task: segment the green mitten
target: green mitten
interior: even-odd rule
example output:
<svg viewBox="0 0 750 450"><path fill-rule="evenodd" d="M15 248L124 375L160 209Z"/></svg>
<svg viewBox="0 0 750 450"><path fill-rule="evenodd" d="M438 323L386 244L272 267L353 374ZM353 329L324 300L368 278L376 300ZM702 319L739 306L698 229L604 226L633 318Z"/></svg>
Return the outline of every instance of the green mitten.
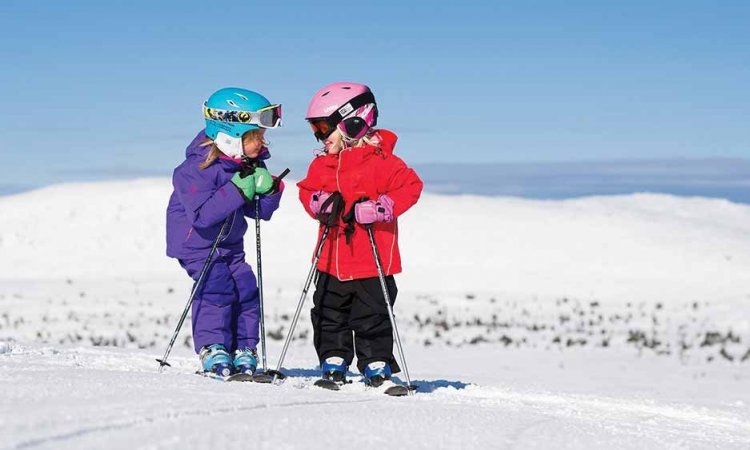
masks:
<svg viewBox="0 0 750 450"><path fill-rule="evenodd" d="M240 172L236 172L232 178L231 181L242 193L247 200L251 200L254 196L256 192L256 188L255 179L254 175L249 175L243 178Z"/></svg>
<svg viewBox="0 0 750 450"><path fill-rule="evenodd" d="M273 178L269 171L264 168L260 167L255 169L253 176L255 181L254 188L256 194L267 194L272 190L274 182Z"/></svg>

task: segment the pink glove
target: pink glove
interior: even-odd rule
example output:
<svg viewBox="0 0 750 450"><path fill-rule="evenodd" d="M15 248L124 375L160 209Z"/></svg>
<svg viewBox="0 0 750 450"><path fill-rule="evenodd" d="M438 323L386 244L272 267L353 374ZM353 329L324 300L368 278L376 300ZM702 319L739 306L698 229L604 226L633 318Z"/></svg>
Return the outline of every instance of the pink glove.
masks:
<svg viewBox="0 0 750 450"><path fill-rule="evenodd" d="M310 201L309 206L314 215L317 216L322 213L323 214L330 214L332 211L333 201L326 206L325 211L321 211L322 204L333 194L325 191L319 191L313 194Z"/></svg>
<svg viewBox="0 0 750 450"><path fill-rule="evenodd" d="M378 201L370 200L356 204L355 209L355 220L361 224L370 224L376 222L384 222L389 223L393 221L393 207L394 203L392 199L385 194L379 196Z"/></svg>

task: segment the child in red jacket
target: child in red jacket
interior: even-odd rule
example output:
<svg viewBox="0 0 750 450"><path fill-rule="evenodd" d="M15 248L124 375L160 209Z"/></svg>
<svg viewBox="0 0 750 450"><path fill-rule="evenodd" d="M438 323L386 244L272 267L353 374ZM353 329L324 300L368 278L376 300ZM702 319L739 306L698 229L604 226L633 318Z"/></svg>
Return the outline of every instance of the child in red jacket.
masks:
<svg viewBox="0 0 750 450"><path fill-rule="evenodd" d="M397 137L393 132L372 128L377 124L378 111L374 96L367 86L355 83L339 82L326 86L316 93L309 106L306 117L318 141L322 141L325 147L310 165L306 178L298 183L300 199L308 214L322 222L334 211L342 210L348 213L335 218L335 224L330 230L317 265L318 275L311 314L314 331L314 343L321 365L323 378L342 384L346 381L346 373L356 350L357 366L369 385L378 386L400 370L393 355L393 334L366 225L371 227L379 253L391 302L395 301L397 290L393 275L401 272L397 218L417 202L424 185L415 172L393 153ZM333 199L343 202L333 209ZM325 226L321 223L319 240Z"/></svg>

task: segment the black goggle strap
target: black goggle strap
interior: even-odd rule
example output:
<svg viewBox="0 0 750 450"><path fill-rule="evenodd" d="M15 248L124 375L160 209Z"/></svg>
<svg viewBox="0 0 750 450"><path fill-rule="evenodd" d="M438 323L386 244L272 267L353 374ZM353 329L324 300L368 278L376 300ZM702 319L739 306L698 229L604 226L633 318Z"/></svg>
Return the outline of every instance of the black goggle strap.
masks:
<svg viewBox="0 0 750 450"><path fill-rule="evenodd" d="M336 125L343 120L344 117L359 108L369 103L375 103L374 95L370 92L366 92L355 97L345 104L327 118L330 123Z"/></svg>

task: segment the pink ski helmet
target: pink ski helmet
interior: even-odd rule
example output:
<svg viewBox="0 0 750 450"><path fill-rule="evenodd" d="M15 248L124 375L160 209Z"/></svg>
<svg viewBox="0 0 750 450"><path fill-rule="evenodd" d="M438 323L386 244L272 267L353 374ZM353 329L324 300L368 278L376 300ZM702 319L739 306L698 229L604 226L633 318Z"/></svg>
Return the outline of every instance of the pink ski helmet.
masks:
<svg viewBox="0 0 750 450"><path fill-rule="evenodd" d="M337 82L328 85L318 91L313 97L307 110L306 119L310 124L316 138L320 141L326 139L337 127L346 139L356 140L365 136L369 130L377 124L378 110L374 96L368 86L362 84L347 82Z"/></svg>

